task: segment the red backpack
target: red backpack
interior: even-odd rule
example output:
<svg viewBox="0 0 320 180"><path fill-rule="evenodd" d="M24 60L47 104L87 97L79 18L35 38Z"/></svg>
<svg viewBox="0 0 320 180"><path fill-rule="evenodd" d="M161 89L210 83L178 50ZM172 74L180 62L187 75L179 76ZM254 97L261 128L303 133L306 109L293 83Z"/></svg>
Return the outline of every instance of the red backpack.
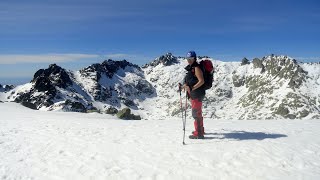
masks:
<svg viewBox="0 0 320 180"><path fill-rule="evenodd" d="M207 59L203 60L201 60L200 63L199 62L201 68L203 72L204 82L205 80L204 86L205 90L210 89L212 87L213 81L213 76L214 70L213 65L211 61Z"/></svg>

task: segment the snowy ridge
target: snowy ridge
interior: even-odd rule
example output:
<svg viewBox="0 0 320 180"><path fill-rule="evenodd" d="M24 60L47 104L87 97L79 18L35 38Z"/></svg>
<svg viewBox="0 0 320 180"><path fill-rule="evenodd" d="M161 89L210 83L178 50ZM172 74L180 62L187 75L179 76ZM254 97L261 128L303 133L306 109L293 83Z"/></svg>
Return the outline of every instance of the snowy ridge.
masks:
<svg viewBox="0 0 320 180"><path fill-rule="evenodd" d="M249 64L243 65L239 62L224 62L212 60L216 69L214 77L214 87L208 90L207 89L203 112L205 118L212 119L274 119L289 118L293 119L297 118L302 119L306 119L319 118L320 110L319 72L320 68L319 64L302 64L291 58L286 56L280 56L270 55L261 59L256 58ZM184 59L178 59L177 63L167 66L160 64L154 67L148 67L144 68L147 80L150 81L157 90L158 96L155 101L157 112L167 112L164 116L173 115L180 116L179 94L176 92L178 83L183 79L185 72L183 67L187 65Z"/></svg>
<svg viewBox="0 0 320 180"><path fill-rule="evenodd" d="M127 106L138 111L140 102L149 97L155 96L155 89L145 80L143 71L136 65L134 65L124 60L120 61L107 60L99 64L94 64L88 67L78 71L68 71L54 64L50 65L48 69L41 69L36 72L31 83L21 86L19 86L9 92L2 94L2 98L17 102L30 108L48 111L68 111L85 112L89 110L100 111L102 112L111 106L119 108Z"/></svg>
<svg viewBox="0 0 320 180"><path fill-rule="evenodd" d="M149 97L155 96L155 91L153 87L145 80L143 71L136 65L134 65L126 61L116 61L108 60L99 65L95 65L95 67L90 66L86 68L75 73L75 81L93 98L92 101L96 104L106 104L103 106L114 106L118 108L122 107L127 106L136 110L140 107L140 102L144 100ZM104 109L101 106L97 109Z"/></svg>
<svg viewBox="0 0 320 180"><path fill-rule="evenodd" d="M17 87L10 91L0 93L1 101L17 101L30 108L51 111L72 111L85 112L89 110L95 110L103 112L110 107L120 109L124 107L130 107L134 112L139 114L145 119L166 119L170 116L181 116L180 99L177 85L182 82L186 72L184 68L187 64L184 58L178 58L168 53L141 67L125 61L119 61L107 60L101 63L94 64L78 71L68 71L56 65L52 65L47 69L37 71L31 83ZM214 82L214 87L206 91L206 97L204 101L203 116L208 119L279 119L283 118L298 119L309 119L320 118L320 63L299 63L290 57L270 55L260 59L256 58L251 61L242 62L224 62L211 59L215 67ZM183 105L185 102L185 94L182 93Z"/></svg>

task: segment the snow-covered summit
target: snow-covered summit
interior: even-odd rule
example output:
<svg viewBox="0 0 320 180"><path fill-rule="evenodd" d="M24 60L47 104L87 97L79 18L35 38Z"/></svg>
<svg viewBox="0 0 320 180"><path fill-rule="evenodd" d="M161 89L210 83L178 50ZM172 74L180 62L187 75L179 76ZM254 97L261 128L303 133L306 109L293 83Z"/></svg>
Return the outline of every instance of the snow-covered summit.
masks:
<svg viewBox="0 0 320 180"><path fill-rule="evenodd" d="M139 102L148 97L152 97L155 93L154 89L144 78L144 74L140 67L124 60L120 61L107 60L99 64L94 64L88 67L78 71L68 71L55 64L50 65L47 69L41 69L36 72L32 81L26 85L20 86L7 93L7 99L20 103L32 109L73 111L84 112L88 110L99 110L103 111L110 106L115 106L119 108L123 106L127 106L137 110Z"/></svg>
<svg viewBox="0 0 320 180"><path fill-rule="evenodd" d="M153 61L152 62L147 64L142 67L145 68L150 67L148 66L154 67L160 64L165 65L163 66L168 66L178 63L178 58L176 57L171 53L166 53L165 55L161 55L161 56L157 58Z"/></svg>
<svg viewBox="0 0 320 180"><path fill-rule="evenodd" d="M320 107L316 104L310 103L310 99L304 97L310 97L303 89L314 82L308 81L308 72L303 69L295 60L286 56L276 56L272 55L261 58L261 60L257 58L253 59L252 63L239 67L232 72L233 92L239 92L240 96L236 96L237 102L235 107L238 111L240 119L251 119L261 116L268 119L272 119L281 116L287 118L303 118L309 115L313 116L319 113ZM319 102L319 95L313 97L311 98Z"/></svg>
<svg viewBox="0 0 320 180"><path fill-rule="evenodd" d="M60 87L61 88L65 88L68 86L72 85L72 82L67 71L59 66L55 64L51 64L47 69L41 69L37 71L34 75L32 82L35 83L35 88L41 91L45 91L48 87L44 87L42 86L47 86L51 83L51 87L56 86Z"/></svg>
<svg viewBox="0 0 320 180"><path fill-rule="evenodd" d="M93 64L81 70L80 69L80 73L84 74L92 72L96 72L100 75L99 78L100 78L103 73L107 75L110 78L112 78L115 73L120 69L125 69L126 67L130 67L138 69L140 69L141 68L137 65L135 65L125 60L121 61L114 61L110 59L106 60L101 63L99 63Z"/></svg>
<svg viewBox="0 0 320 180"><path fill-rule="evenodd" d="M318 79L320 78L313 73L310 77L309 68L305 68L306 66L287 56L280 56L270 55L260 59L256 58L247 63L233 62L224 62L212 60L216 71L214 75L214 87L206 91L206 98L204 101L204 116L207 118L223 119L227 118L234 119L260 119L297 118L315 118L319 117L320 109L320 95ZM161 103L158 107L169 115L179 115L180 110L179 103L179 94L176 92L178 83L183 79L185 72L183 68L187 63L183 59L178 59L178 63L168 66L148 67L144 68L147 79L156 87L158 96ZM316 69L312 71L320 71L320 66L316 66L308 65Z"/></svg>
<svg viewBox="0 0 320 180"><path fill-rule="evenodd" d="M129 107L146 119L165 118L169 116L179 116L181 111L180 104L180 96L177 85L182 82L186 72L184 68L187 64L184 58L176 57L169 52L141 68L125 60L121 61L106 60L101 63L93 64L78 71L68 71L54 64L45 69L38 70L30 83L17 87L6 93L1 93L2 99L19 102L26 106L36 109L47 110L79 111L84 113L88 110L98 110L103 111L110 107L119 109L125 107ZM216 119L253 119L306 118L320 118L320 64L301 63L287 56L270 55L260 58L254 58L253 60L243 59L243 62L224 62L205 57L213 62L215 70L213 87L206 91L203 110L205 118ZM204 58L199 57L199 61ZM182 93L182 98L186 97Z"/></svg>
<svg viewBox="0 0 320 180"><path fill-rule="evenodd" d="M33 109L54 110L61 109L67 111L75 111L84 112L86 108L94 108L89 103L89 101L86 97L82 96L80 92L76 90L76 84L71 80L72 72L66 70L55 64L51 64L47 69L41 69L36 72L32 81L25 85L19 86L13 90L9 93L8 98L20 103L28 107Z"/></svg>
<svg viewBox="0 0 320 180"><path fill-rule="evenodd" d="M92 101L96 101L108 106L113 106L120 107L124 105L132 108L137 109L139 105L139 102L144 100L145 98L154 96L155 90L148 81L145 80L144 74L140 67L131 63L127 62L126 60L118 61L109 60L99 64L94 64L88 67L74 73L74 81L78 83L88 95L92 97Z"/></svg>

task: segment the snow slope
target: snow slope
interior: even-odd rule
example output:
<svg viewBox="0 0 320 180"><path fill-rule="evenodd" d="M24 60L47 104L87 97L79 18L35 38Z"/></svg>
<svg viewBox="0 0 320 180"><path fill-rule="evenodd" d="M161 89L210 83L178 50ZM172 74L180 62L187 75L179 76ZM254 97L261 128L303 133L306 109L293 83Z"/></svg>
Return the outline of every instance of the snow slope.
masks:
<svg viewBox="0 0 320 180"><path fill-rule="evenodd" d="M320 109L320 80L319 76L320 68L320 64L311 64L297 63L297 61L287 56L279 56L271 55L266 56L261 59L255 58L248 64L244 65L240 62L225 62L209 59L213 62L215 69L213 87L206 91L206 97L203 102L203 115L207 118L245 120L264 119L319 119ZM176 62L169 65L159 64L155 66L148 66L143 68L146 79L157 89L157 97L153 99L147 99L146 104L156 104L156 110L151 109L147 106L141 103L148 111L157 116L175 116L179 113L179 95L177 92L177 84L183 80L186 72L184 68L188 63L182 58L178 58Z"/></svg>
<svg viewBox="0 0 320 180"><path fill-rule="evenodd" d="M205 119L206 140L192 140L186 139L186 145L182 145L182 126L181 117L163 121L156 120L124 121L109 115L101 114L34 111L15 103L0 103L0 179L44 179L48 180L73 179L195 179L289 179L301 179L316 180L320 178L320 120L295 120L241 121ZM193 130L192 122L188 118L187 125L187 135Z"/></svg>
<svg viewBox="0 0 320 180"><path fill-rule="evenodd" d="M48 69L41 69L36 72L33 80L27 84L5 90L0 90L0 101L13 101L18 102L30 108L48 111L75 111L79 112L96 111L104 113L110 108L122 109L128 107L145 120L156 119L165 119L173 117L177 118L180 114L180 96L178 92L178 82L182 83L186 72L184 68L187 64L186 59L174 57L170 52L161 56L148 64L140 67L125 60L121 61L106 60L101 63L96 63L77 71L68 71L54 64L50 65ZM276 56L272 54L261 58L255 58L251 61L246 63L240 62L224 62L211 59L215 68L213 87L206 91L206 96L203 102L203 114L205 118L245 120L264 119L320 119L320 63L299 63L294 59L287 56Z"/></svg>

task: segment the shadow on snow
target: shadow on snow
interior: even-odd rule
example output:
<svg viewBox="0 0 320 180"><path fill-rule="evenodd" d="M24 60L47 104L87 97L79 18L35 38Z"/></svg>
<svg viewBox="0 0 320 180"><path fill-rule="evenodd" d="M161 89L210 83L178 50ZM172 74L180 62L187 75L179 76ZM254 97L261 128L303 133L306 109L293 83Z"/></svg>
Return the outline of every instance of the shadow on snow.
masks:
<svg viewBox="0 0 320 180"><path fill-rule="evenodd" d="M287 135L283 134L275 134L259 132L255 132L239 131L231 131L233 132L219 133L206 133L205 135L205 139L225 139L242 140L258 140L271 139L275 139L285 137L287 137Z"/></svg>

